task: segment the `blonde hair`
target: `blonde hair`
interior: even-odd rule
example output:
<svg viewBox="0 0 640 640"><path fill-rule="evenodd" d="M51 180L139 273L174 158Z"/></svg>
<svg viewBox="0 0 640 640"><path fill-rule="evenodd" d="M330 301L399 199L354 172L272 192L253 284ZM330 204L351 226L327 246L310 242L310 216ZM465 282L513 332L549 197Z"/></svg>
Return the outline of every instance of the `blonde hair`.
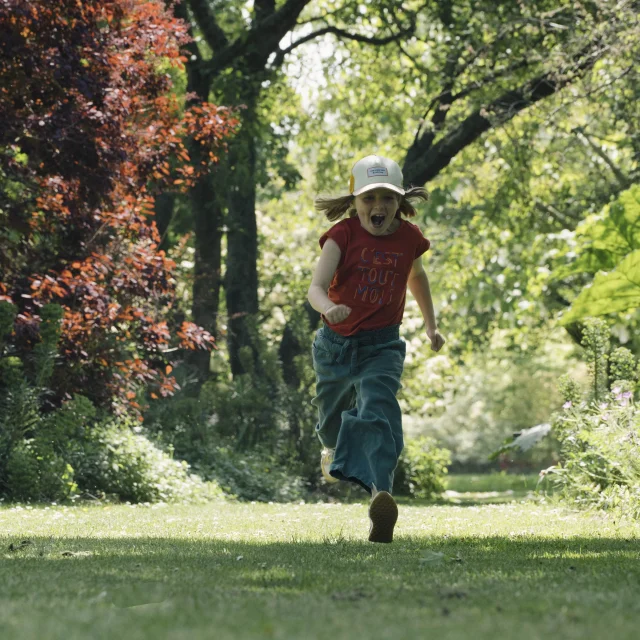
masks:
<svg viewBox="0 0 640 640"><path fill-rule="evenodd" d="M324 213L329 221L335 221L341 218L345 213L349 213L350 218L357 215L355 207L355 196L351 195L330 198L332 197L318 197L315 201L315 207L317 211ZM398 195L400 199L398 211L396 217L403 215L407 217L413 217L418 213L411 202L418 200L427 201L429 197L427 190L422 187L412 187L407 190L403 196Z"/></svg>

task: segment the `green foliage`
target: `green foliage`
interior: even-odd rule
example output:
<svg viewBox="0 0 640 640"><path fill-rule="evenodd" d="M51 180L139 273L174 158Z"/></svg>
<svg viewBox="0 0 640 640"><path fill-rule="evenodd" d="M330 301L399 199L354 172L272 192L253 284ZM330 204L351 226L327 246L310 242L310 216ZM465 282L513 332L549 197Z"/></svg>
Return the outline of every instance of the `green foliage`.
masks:
<svg viewBox="0 0 640 640"><path fill-rule="evenodd" d="M78 489L74 478L74 470L64 452L68 453L72 445L55 432L55 412L43 413L48 391L46 386L53 374L61 328L62 308L54 303L43 306L40 312L39 342L35 345L26 366L20 358L6 354L0 358L0 492L11 499L25 500L32 499L64 500ZM0 301L0 350L5 349L1 339L12 330L16 306Z"/></svg>
<svg viewBox="0 0 640 640"><path fill-rule="evenodd" d="M614 382L621 381L638 382L640 375L640 369L637 364L633 355L629 350L623 347L619 347L613 351L609 357L610 373L610 377Z"/></svg>
<svg viewBox="0 0 640 640"><path fill-rule="evenodd" d="M258 363L254 361L253 350L249 347L243 347L240 352L240 357L246 373L232 378L227 376L205 383L200 396L212 419L219 424L218 432L224 436L236 438L238 448L249 448L269 441L275 436L286 429L286 416L283 410L282 397L288 392L282 378L282 372L275 347L270 347L254 330L254 344L258 349Z"/></svg>
<svg viewBox="0 0 640 640"><path fill-rule="evenodd" d="M198 477L189 473L189 466L186 462L175 460L140 433L141 429L134 419L117 420L109 419L97 425L89 431L78 462L77 473L78 482L87 491L93 494L116 495L119 499L133 502L184 501L216 495L212 485L207 485Z"/></svg>
<svg viewBox="0 0 640 640"><path fill-rule="evenodd" d="M16 375L0 401L0 492L11 499L24 500L63 500L71 496L77 489L73 467L69 462L69 455L74 445L73 441L67 441L64 435L56 432L55 423L56 411L43 416L39 412L38 394L23 378Z"/></svg>
<svg viewBox="0 0 640 640"><path fill-rule="evenodd" d="M609 392L606 402L583 404L575 406L567 402L563 413L556 415L553 422L554 431L561 444L561 463L542 472L556 482L562 492L563 497L581 506L617 509L636 518L640 516L640 441L637 436L640 431L640 413L634 403L633 392L618 385Z"/></svg>
<svg viewBox="0 0 640 640"><path fill-rule="evenodd" d="M611 273L596 275L595 279L590 287L584 289L572 304L571 310L562 317L561 324L567 324L587 316L597 316L640 307L640 251L635 251L624 258Z"/></svg>
<svg viewBox="0 0 640 640"><path fill-rule="evenodd" d="M39 329L40 335L40 341L33 349L32 355L33 373L32 378L37 389L42 389L48 385L52 377L56 358L58 351L58 345L61 335L61 322L63 315L63 308L57 304L47 304L40 310L41 320Z"/></svg>
<svg viewBox="0 0 640 640"><path fill-rule="evenodd" d="M13 304L3 300L0 300L0 354L4 348L6 339L13 329L13 324L15 317L17 314L17 307Z"/></svg>
<svg viewBox="0 0 640 640"><path fill-rule="evenodd" d="M171 447L177 457L188 461L203 477L213 479L227 492L241 499L265 501L297 500L306 495L310 486L319 480L318 458L319 446L313 430L316 409L310 404L310 388L315 379L307 356L296 358L295 367L301 384L297 387L288 386L283 380L276 344L268 344L269 333L265 331L262 339L253 335L259 350L257 363L248 347L240 352L247 373L232 378L224 355L217 351L214 362L215 375L202 386L198 397L189 397L188 383L175 397L152 404L145 417L145 427L160 442ZM174 373L180 381L186 376L178 367ZM300 339L309 341L307 327Z"/></svg>
<svg viewBox="0 0 640 640"><path fill-rule="evenodd" d="M405 380L400 401L406 408L403 421L407 435L430 434L440 445L450 450L454 469L480 469L494 466L489 457L507 438L512 439L513 434L548 420L549 414L559 403L560 397L555 387L559 376L572 365L571 347L561 341L562 335L549 334L547 344L529 357L524 357L504 349L499 340L493 340L486 351L468 358L466 366L454 367L445 355L428 358L426 350L415 354L416 360ZM511 457L503 461L509 466L538 467L551 464L555 458L554 443L550 440L526 456ZM432 398L430 392L437 392L436 399Z"/></svg>
<svg viewBox="0 0 640 640"><path fill-rule="evenodd" d="M394 492L401 495L408 495L418 498L434 499L446 489L445 480L448 466L451 462L451 456L449 451L438 446L433 438L422 436L420 437L406 440L394 478Z"/></svg>
<svg viewBox="0 0 640 640"><path fill-rule="evenodd" d="M582 395L582 390L579 383L572 378L569 374L563 374L558 381L558 389L565 403L569 403L577 405L581 401Z"/></svg>
<svg viewBox="0 0 640 640"><path fill-rule="evenodd" d="M4 494L11 499L24 501L33 500L51 500L58 501L68 499L77 489L74 477L74 470L49 444L41 439L23 439L13 447L4 463L3 476Z"/></svg>
<svg viewBox="0 0 640 640"><path fill-rule="evenodd" d="M23 365L19 358L13 357L0 358L0 437L10 449L10 443L26 435L35 425L39 418L39 393L29 385L23 374Z"/></svg>
<svg viewBox="0 0 640 640"><path fill-rule="evenodd" d="M564 400L563 411L555 412L551 418L551 432L559 444L559 463L541 472L541 477L549 477L560 489L563 497L582 506L616 509L637 519L640 513L640 412L634 402L634 392L638 379L638 366L632 353L625 348L618 348L609 356L608 351L609 337L607 323L598 319L588 319L585 325L583 343L591 377L591 386L585 400L581 386L568 375L560 377L558 387ZM522 449L530 445L519 438L505 446ZM610 364L611 377L616 379L607 384L606 368L608 360ZM549 431L549 425L538 425L546 428L532 439L538 440Z"/></svg>
<svg viewBox="0 0 640 640"><path fill-rule="evenodd" d="M599 271L613 271L625 256L640 249L640 185L635 185L621 193L613 203L605 205L599 213L587 217L575 230L576 243L571 252L571 261L557 268L552 275L553 279L564 279L570 276L584 273L595 274Z"/></svg>
<svg viewBox="0 0 640 640"><path fill-rule="evenodd" d="M597 274L592 284L581 292L573 302L570 310L561 317L561 324L567 324L588 316L598 316L640 307L640 186L635 184L632 188L622 193L616 202L604 208L602 214L578 228L576 233L583 237L581 245L576 253L578 257L575 261L560 269L553 275L557 279L584 272Z"/></svg>
<svg viewBox="0 0 640 640"><path fill-rule="evenodd" d="M275 453L264 447L258 447L248 451L239 451L234 448L232 441L218 443L209 447L200 456L202 463L193 466L206 478L214 481L225 493L238 499L265 502L287 502L302 499L308 497L308 486L301 476L300 465L296 465L294 461L282 451Z"/></svg>
<svg viewBox="0 0 640 640"><path fill-rule="evenodd" d="M139 423L131 419L118 420L101 416L89 400L82 396L76 396L56 410L43 414L39 413L36 393L22 380L4 397L0 423L0 493L12 500L65 500L81 492L137 502L147 502L196 499L216 495L215 487L190 474L186 463L174 460L140 433Z"/></svg>
<svg viewBox="0 0 640 640"><path fill-rule="evenodd" d="M251 373L238 376L232 381L206 383L203 388L202 399L211 412L211 421L220 422L219 433L228 437L237 436L239 447L248 448L267 441L279 427L280 417L279 407L275 397L276 385L266 378L258 377Z"/></svg>
<svg viewBox="0 0 640 640"><path fill-rule="evenodd" d="M607 382L607 368L608 354L610 343L610 337L608 323L603 320L595 318L589 318L585 323L582 344L585 349L586 358L590 373L592 377L593 386L592 390L594 399L597 400L605 393Z"/></svg>

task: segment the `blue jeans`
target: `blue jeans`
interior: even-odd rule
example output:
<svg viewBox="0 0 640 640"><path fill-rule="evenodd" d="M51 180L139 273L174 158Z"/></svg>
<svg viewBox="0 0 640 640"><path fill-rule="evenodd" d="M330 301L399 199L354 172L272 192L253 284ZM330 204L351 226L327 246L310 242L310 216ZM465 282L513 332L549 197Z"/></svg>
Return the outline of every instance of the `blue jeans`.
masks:
<svg viewBox="0 0 640 640"><path fill-rule="evenodd" d="M343 337L325 324L317 331L312 347L314 368L316 373L316 397L311 401L318 409L317 435L324 446L336 450L329 474L336 478L357 483L369 492L374 483L377 490L392 491L394 473L403 445L401 412L396 396L401 387L400 383L406 352L406 344L399 336L399 324L377 330L359 332L355 336Z"/></svg>

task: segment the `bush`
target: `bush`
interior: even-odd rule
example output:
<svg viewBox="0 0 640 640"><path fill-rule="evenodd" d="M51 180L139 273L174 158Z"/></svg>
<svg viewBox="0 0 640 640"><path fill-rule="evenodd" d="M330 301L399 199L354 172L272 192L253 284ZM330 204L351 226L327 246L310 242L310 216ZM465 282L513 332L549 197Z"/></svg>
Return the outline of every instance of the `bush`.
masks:
<svg viewBox="0 0 640 640"><path fill-rule="evenodd" d="M64 500L74 493L77 488L74 478L74 470L66 456L69 452L66 440L66 433L58 433L54 422L59 412L48 405L48 384L53 374L63 309L58 305L50 304L42 307L38 341L35 345L29 358L22 360L15 356L7 355L0 359L0 492L9 499L26 500ZM2 301L0 305L0 354L5 348L3 338L10 333L17 310L15 306Z"/></svg>
<svg viewBox="0 0 640 640"><path fill-rule="evenodd" d="M638 381L638 367L632 353L621 347L608 354L609 330L605 321L597 319L586 320L583 344L591 374L591 387L585 397L579 385L568 376L561 377L559 387L564 399L563 411L554 414L551 421L553 433L560 443L560 463L542 472L541 476L549 476L559 487L564 498L582 506L613 509L636 517L640 516L640 414L634 400L634 394Z"/></svg>
<svg viewBox="0 0 640 640"><path fill-rule="evenodd" d="M38 342L33 349L31 357L25 361L13 356L0 357L0 494L12 500L64 500L74 495L78 490L96 494L106 494L130 501L184 500L216 494L216 490L190 474L186 463L176 461L141 434L139 423L130 418L115 418L98 412L90 400L78 394L58 407L51 403L48 385L54 373L62 312L59 305L46 305L42 308ZM15 306L0 301L0 351L4 348L2 339L10 331L16 312Z"/></svg>
<svg viewBox="0 0 640 640"><path fill-rule="evenodd" d="M451 456L448 450L438 447L435 440L429 437L422 436L417 438L406 441L395 473L394 486L394 492L400 495L409 495L413 497L431 499L436 497L445 490L445 479L448 466L451 462Z"/></svg>
<svg viewBox="0 0 640 640"><path fill-rule="evenodd" d="M315 377L308 355L297 358L295 364L299 382L297 387L288 385L284 380L276 345L269 345L254 330L254 343L257 349L257 363L248 347L240 351L246 373L232 378L224 355L219 351L214 354L216 374L203 385L195 398L186 365L175 366L174 373L183 389L172 397L155 402L145 414L145 427L162 445L173 447L176 456L189 462L203 477L215 479L225 491L241 499L263 501L298 500L307 496L320 480L319 465L320 446L313 428L317 415L311 392Z"/></svg>
<svg viewBox="0 0 640 640"><path fill-rule="evenodd" d="M232 443L213 445L203 454L201 464L194 465L205 478L215 481L225 493L243 500L267 502L284 502L301 500L308 497L308 487L301 477L299 470L292 461L267 450L260 448L242 452L234 450Z"/></svg>
<svg viewBox="0 0 640 640"><path fill-rule="evenodd" d="M76 491L77 487L74 478L74 470L63 458L59 456L50 448L43 450L41 442L31 439L19 441L11 450L5 463L4 473L5 495L15 500L28 501L34 499L59 501L66 499Z"/></svg>
<svg viewBox="0 0 640 640"><path fill-rule="evenodd" d="M565 498L579 505L602 508L617 508L636 517L640 516L640 412L634 404L630 385L618 385L610 391L607 401L586 403L575 406L570 400L565 403L564 412L555 416L552 427L561 444L561 463L541 472L556 482Z"/></svg>
<svg viewBox="0 0 640 640"><path fill-rule="evenodd" d="M174 460L143 435L139 423L131 418L119 419L100 416L90 401L82 396L76 396L57 410L40 417L33 408L34 396L28 393L16 394L10 397L13 401L9 417L19 415L29 417L29 434L15 437L8 447L7 429L0 430L2 449L8 451L0 460L0 493L11 500L30 501L62 501L80 492L135 502L146 502L200 499L220 495L218 488L189 473L188 463Z"/></svg>
<svg viewBox="0 0 640 640"><path fill-rule="evenodd" d="M173 459L148 439L136 431L141 430L137 422L132 419L121 421L110 419L90 431L78 460L76 473L79 485L88 492L110 494L131 502L182 501L210 497L217 494L213 485L206 485L199 477L189 473L189 466L186 462Z"/></svg>

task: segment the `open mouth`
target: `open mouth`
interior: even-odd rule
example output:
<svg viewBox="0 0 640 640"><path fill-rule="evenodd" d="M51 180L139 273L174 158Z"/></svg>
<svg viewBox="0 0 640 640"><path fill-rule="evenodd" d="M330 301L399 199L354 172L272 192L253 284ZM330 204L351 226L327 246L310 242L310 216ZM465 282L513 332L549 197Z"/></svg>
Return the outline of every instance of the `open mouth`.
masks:
<svg viewBox="0 0 640 640"><path fill-rule="evenodd" d="M373 227L378 228L382 227L384 223L386 216L384 215L372 215L371 220Z"/></svg>

